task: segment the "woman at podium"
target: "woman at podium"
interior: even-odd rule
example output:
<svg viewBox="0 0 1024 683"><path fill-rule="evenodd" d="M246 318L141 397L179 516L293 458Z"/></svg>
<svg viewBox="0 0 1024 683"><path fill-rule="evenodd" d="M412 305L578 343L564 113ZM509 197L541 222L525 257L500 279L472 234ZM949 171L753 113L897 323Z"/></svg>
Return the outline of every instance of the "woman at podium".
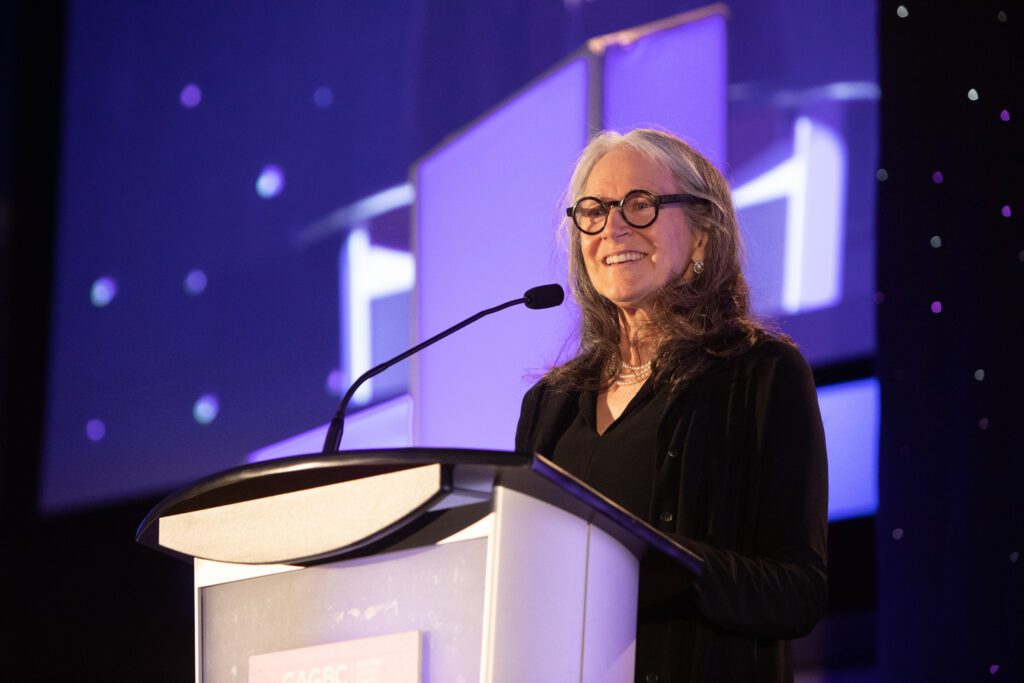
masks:
<svg viewBox="0 0 1024 683"><path fill-rule="evenodd" d="M524 397L516 438L516 449L541 453L703 558L704 576L686 587L658 567L642 567L636 662L637 681L783 681L792 679L788 640L806 634L818 620L826 601L827 473L824 437L811 372L792 340L754 318L741 265L742 246L730 190L722 174L683 140L659 131L639 129L624 135L606 132L593 139L579 158L570 182L564 228L568 232L570 288L581 310L579 349L574 359L549 371Z"/></svg>

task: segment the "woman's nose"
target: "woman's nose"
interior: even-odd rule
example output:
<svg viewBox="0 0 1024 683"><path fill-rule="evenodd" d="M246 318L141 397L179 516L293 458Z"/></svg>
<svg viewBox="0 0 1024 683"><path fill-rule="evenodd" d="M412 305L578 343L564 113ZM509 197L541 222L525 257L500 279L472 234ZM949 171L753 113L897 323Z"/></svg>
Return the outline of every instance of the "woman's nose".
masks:
<svg viewBox="0 0 1024 683"><path fill-rule="evenodd" d="M608 216L607 224L601 234L606 239L615 239L623 236L629 232L632 228L625 220L623 216L621 207L612 207Z"/></svg>

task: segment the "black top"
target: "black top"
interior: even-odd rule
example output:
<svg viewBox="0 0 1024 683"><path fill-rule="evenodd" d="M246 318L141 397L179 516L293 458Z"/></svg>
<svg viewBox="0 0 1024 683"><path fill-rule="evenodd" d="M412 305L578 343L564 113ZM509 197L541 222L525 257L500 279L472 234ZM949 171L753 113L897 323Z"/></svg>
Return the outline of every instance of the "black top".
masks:
<svg viewBox="0 0 1024 683"><path fill-rule="evenodd" d="M552 460L557 464L604 494L636 516L645 519L649 518L657 459L656 435L667 403L668 391L655 391L653 380L649 379L628 404L620 416L610 424L603 434L598 435L596 418L597 396L594 392L583 392L579 395L577 416L557 442L552 453Z"/></svg>
<svg viewBox="0 0 1024 683"><path fill-rule="evenodd" d="M789 344L768 339L739 357L723 360L681 390L653 389L648 406L665 397L653 439L653 477L648 500L624 504L635 512L647 510L646 520L704 559L704 576L696 587L679 579L682 572L654 558L642 562L637 664L637 680L684 681L791 681L792 673L787 639L807 634L823 612L826 598L827 472L824 437L812 375L801 354ZM555 389L541 381L525 395L516 438L516 449L546 454L576 449L573 437L563 445L590 399L581 400L580 393ZM605 464L621 463L600 476L630 478L634 467L644 471L650 448L629 445L651 441L651 425L637 412L620 418L618 458Z"/></svg>

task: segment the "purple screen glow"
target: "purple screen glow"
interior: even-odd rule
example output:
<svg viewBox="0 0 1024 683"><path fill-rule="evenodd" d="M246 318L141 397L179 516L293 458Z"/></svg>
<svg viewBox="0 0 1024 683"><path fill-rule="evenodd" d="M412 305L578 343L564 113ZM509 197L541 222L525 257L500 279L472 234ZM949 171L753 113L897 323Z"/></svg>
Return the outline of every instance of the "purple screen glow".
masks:
<svg viewBox="0 0 1024 683"><path fill-rule="evenodd" d="M588 64L583 58L573 60L506 104L421 163L417 171L417 338L426 338L478 311L517 297L534 285L566 281L553 229L568 171L586 141ZM554 361L569 328L565 308L537 311L517 307L486 319L420 354L414 362L415 437L417 445L511 449L521 397L531 382L529 372L538 372Z"/></svg>
<svg viewBox="0 0 1024 683"><path fill-rule="evenodd" d="M478 32L480 16L436 3L426 14L399 0L416 22L388 22L396 8L367 3L251 10L241 22L238 7L185 0L173 5L74 2L69 3L59 210L49 387L40 505L47 512L162 492L248 460L319 450L322 426L355 373L481 309L518 296L531 285L565 281L565 258L553 234L570 166L592 126L654 125L688 137L723 168L735 187L757 310L777 316L815 366L871 355L874 341L874 187L882 178L876 157L875 10L872 6L765 5L752 0L730 2L730 19L712 16L702 25L646 24L680 10L677 2L647 0L633 4L570 3L498 35ZM509 448L522 392L550 363L567 354L571 309L503 311L427 352L413 374L407 362L374 379L347 428L345 447L473 444ZM647 28L604 42L604 63L565 56L596 33L639 25ZM515 214L491 219L493 205L512 194ZM409 170L418 158L411 180L425 194L413 210ZM801 186L800 173L820 183ZM464 427L453 436L455 413Z"/></svg>

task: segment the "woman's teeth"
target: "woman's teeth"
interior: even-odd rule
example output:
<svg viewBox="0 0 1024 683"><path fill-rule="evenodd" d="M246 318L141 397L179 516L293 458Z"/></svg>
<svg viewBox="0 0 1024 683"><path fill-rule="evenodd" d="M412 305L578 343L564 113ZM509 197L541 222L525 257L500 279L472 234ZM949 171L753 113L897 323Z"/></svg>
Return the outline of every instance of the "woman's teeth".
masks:
<svg viewBox="0 0 1024 683"><path fill-rule="evenodd" d="M604 261L606 265L612 265L620 263L635 261L645 258L646 254L639 252L623 252L625 253L616 254L605 257Z"/></svg>

